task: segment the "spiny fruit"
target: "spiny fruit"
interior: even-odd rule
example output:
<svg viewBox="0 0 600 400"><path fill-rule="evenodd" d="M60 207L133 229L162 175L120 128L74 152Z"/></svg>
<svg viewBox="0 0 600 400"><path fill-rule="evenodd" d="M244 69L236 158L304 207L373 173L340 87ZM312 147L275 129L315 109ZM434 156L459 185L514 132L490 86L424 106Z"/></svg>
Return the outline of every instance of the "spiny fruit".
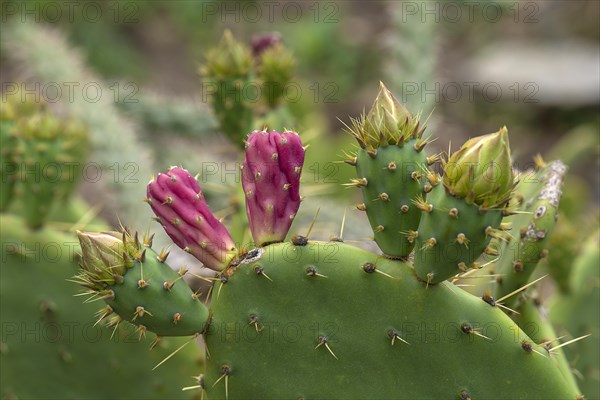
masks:
<svg viewBox="0 0 600 400"><path fill-rule="evenodd" d="M427 178L431 175L427 166L436 161L436 157L427 157L423 151L429 140L423 137L425 127L420 125L418 115L414 116L402 105L381 82L379 93L370 111L357 119L352 120L350 131L360 146L356 156L350 156L346 162L356 166L358 178L352 181L349 185L362 188L364 202L357 207L366 212L374 234L374 240L386 256L393 258L407 257L414 247L416 231L421 217L421 211L412 203L432 188Z"/></svg>
<svg viewBox="0 0 600 400"><path fill-rule="evenodd" d="M295 132L287 131L280 133L276 131L254 131L249 136L246 142L245 156L242 168L242 183L245 195L247 216L254 241L257 246L283 241L291 225L300 205L301 198L299 193L300 177L304 160L304 149L299 135Z"/></svg>
<svg viewBox="0 0 600 400"><path fill-rule="evenodd" d="M169 236L178 246L198 259L207 267L217 271L223 269L236 254L236 245L225 227L211 212L196 179L187 170L177 167L172 167L164 174L159 173L157 177L151 180L147 188L147 201L156 215L156 219L163 227Z"/></svg>

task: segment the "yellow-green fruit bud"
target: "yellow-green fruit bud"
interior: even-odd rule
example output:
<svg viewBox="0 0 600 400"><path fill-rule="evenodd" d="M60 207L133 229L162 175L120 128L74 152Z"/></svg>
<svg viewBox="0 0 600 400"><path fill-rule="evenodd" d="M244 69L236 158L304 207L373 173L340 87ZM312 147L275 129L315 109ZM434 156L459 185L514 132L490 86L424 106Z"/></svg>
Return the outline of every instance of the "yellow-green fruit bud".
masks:
<svg viewBox="0 0 600 400"><path fill-rule="evenodd" d="M253 63L253 58L250 48L244 44L237 41L235 39L229 30L226 30L218 46L212 49L208 52L206 65L201 69L201 73L209 78L218 80L242 78L250 73Z"/></svg>
<svg viewBox="0 0 600 400"><path fill-rule="evenodd" d="M382 131L386 136L395 135L403 126L412 123L412 116L408 110L403 106L385 86L381 81L380 83L380 90L375 100L371 109L367 115L367 120L371 123L368 127L372 134L377 135Z"/></svg>
<svg viewBox="0 0 600 400"><path fill-rule="evenodd" d="M385 86L384 84L380 82L380 90L370 110L367 114L363 114L360 119L353 121L353 125L352 132L362 146L372 148L384 147L393 144L400 144L411 139L418 136L419 133L415 127L418 122L418 118L412 115L394 96Z"/></svg>
<svg viewBox="0 0 600 400"><path fill-rule="evenodd" d="M77 233L82 251L82 256L81 267L93 274L100 280L104 279L109 280L113 280L115 275L124 275L128 267L131 267L132 262L126 252L126 248L123 242L123 236L117 232L105 232L99 233L78 231Z"/></svg>
<svg viewBox="0 0 600 400"><path fill-rule="evenodd" d="M512 191L514 181L507 129L503 127L498 132L477 137L470 139L457 151L451 155L444 168L444 184L452 195L467 198L468 203L474 203L486 207L499 207L508 200Z"/></svg>

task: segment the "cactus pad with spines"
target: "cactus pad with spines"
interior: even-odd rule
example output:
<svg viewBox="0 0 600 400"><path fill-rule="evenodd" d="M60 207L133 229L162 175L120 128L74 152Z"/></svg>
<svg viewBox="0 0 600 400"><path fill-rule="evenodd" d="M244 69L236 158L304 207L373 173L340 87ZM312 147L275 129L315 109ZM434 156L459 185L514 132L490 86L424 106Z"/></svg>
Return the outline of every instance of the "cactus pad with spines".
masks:
<svg viewBox="0 0 600 400"><path fill-rule="evenodd" d="M359 205L358 209L365 210L374 233L374 240L386 256L393 258L408 257L414 246L414 233L417 229L422 213L411 203L432 188L425 178L429 175L428 166L431 162L422 150L428 141L422 138L425 127L420 126L417 116L412 116L381 83L379 93L370 111L359 118L352 121L350 132L358 141L360 148L356 156L345 161L356 166L357 177L350 185L362 188L364 203Z"/></svg>
<svg viewBox="0 0 600 400"><path fill-rule="evenodd" d="M43 112L20 120L15 128L18 136L17 161L20 167L19 176L21 184L24 217L30 227L39 228L45 221L53 206L59 201L66 198L73 190L79 180L89 148L89 139L86 129L79 123L73 120L63 121L48 112Z"/></svg>
<svg viewBox="0 0 600 400"><path fill-rule="evenodd" d="M227 271L228 280L213 291L211 309L213 316L206 338L207 348L210 355L205 376L205 387L210 398L248 399L255 398L385 398L406 399L429 398L458 398L463 390L475 399L506 398L543 398L574 399L576 394L567 386L552 360L528 350L547 353L542 347L536 345L499 309L446 283L425 289L408 264L384 258L339 242L310 242L305 247L284 243L266 246L262 255Z"/></svg>
<svg viewBox="0 0 600 400"><path fill-rule="evenodd" d="M434 187L427 199L420 198L415 203L425 214L421 220L418 230L414 265L418 277L429 283L437 283L475 266L474 263L483 252L493 256L498 256L496 249L487 246L493 236L497 236L500 228L505 206L509 200L514 184L511 159L506 127L495 133L476 137L469 140L444 163L444 176L435 181L442 181Z"/></svg>
<svg viewBox="0 0 600 400"><path fill-rule="evenodd" d="M118 319L124 319L138 326L139 332L144 334L147 330L161 336L187 336L202 333L208 319L208 309L199 301L199 295L192 292L183 279L188 271L183 267L177 273L165 263L168 254L164 251L158 254L151 249L152 239L147 237L141 242L136 235L123 231L122 242L115 241L117 233L88 234L79 232L79 237L84 255L81 272L77 279L82 285L88 288L88 293L92 298L97 297L104 299L108 306L98 312L99 318L109 320L111 316L118 315ZM87 261L94 257L100 261L94 265Z"/></svg>
<svg viewBox="0 0 600 400"><path fill-rule="evenodd" d="M94 312L102 306L102 301L82 303L73 284L69 280L77 267L71 259L78 239L73 235L64 233L47 226L35 231L29 229L22 218L11 214L1 214L0 219L0 234L3 253L0 268L0 319L2 330L0 341L0 397L7 399L59 398L64 399L132 398L157 399L190 399L190 392L181 392L181 387L188 384L188 376L195 373L202 358L201 350L190 345L169 360L173 363L152 373L151 369L189 338L164 338L158 346L149 351L153 339L151 334L140 338L131 326L123 323L109 330L96 322Z"/></svg>
<svg viewBox="0 0 600 400"><path fill-rule="evenodd" d="M497 261L495 271L502 276L496 287L496 297L500 297L512 292L527 283L540 259L544 257L544 253L558 216L558 208L564 176L566 172L566 166L560 161L554 161L547 164L538 159L539 164L537 171L527 171L520 174L520 181L516 187L513 201L516 214L505 218L503 222L511 224L511 235L504 240L495 240L495 244L504 256Z"/></svg>
<svg viewBox="0 0 600 400"><path fill-rule="evenodd" d="M413 143L409 142L401 146L390 146L379 148L374 156L364 149L359 149L356 164L357 175L365 180L362 188L365 210L374 233L374 240L386 255L392 257L403 257L408 255L414 247L414 237L410 233L416 231L421 217L421 211L411 202L418 197L426 195L423 188L424 177L426 166L423 154L416 151L412 145Z"/></svg>
<svg viewBox="0 0 600 400"><path fill-rule="evenodd" d="M482 211L478 205L468 204L463 199L449 195L442 183L434 187L427 200L427 204L420 205L426 209L419 225L416 242L415 259L414 263L416 272L419 278L430 283L438 283L473 267L474 263L486 248L492 238L486 232L487 227L498 228L503 216L501 210Z"/></svg>
<svg viewBox="0 0 600 400"><path fill-rule="evenodd" d="M370 112L352 121L351 131L360 145L359 152L346 161L357 167L360 176L350 184L363 188L365 203L358 206L367 212L384 256L343 244L343 232L329 243L312 241L309 237L296 236L289 242L272 243L284 238L290 222L272 223L267 212L275 200L285 204L286 195L276 189L291 189L280 168L274 174L245 168L252 173L244 177L244 189L257 197L256 209L247 210L251 228L264 221L263 227L252 229L257 249L222 248L232 254L213 265L218 272L207 300L209 310L199 310L201 323L185 333L203 334L207 352L207 366L194 387L212 399L278 399L282 398L389 399L455 398L463 400L505 398L536 399L579 399L580 393L563 359L553 361L550 348L533 333L531 337L503 311L508 309L488 292L481 297L472 296L453 283L468 278L464 273L483 254L502 257L489 240L506 236L502 217L508 213L514 182L506 129L469 140L444 163L444 178L426 168L439 157L426 157L422 151L428 141L417 121L383 86ZM82 239L84 271L99 279L105 300L126 298L129 310L109 308L128 320L139 324L146 309L130 309L147 296L165 296L151 291L135 262L143 264L151 253L135 242L120 262L109 262L105 243L92 248ZM160 221L178 222L164 227L178 245L183 235L197 244L199 237L192 217L199 211L204 220L213 216L207 208L197 209L201 191L192 180L191 195L178 195L179 188L171 186L174 175L149 183L148 199ZM250 139L245 161L257 155L262 162L293 163L298 158L265 144L255 147ZM208 233L218 241L229 236L223 225ZM418 212L410 218L402 220L402 210ZM414 267L408 256L416 241ZM118 288L106 294L104 281ZM103 239L109 244L115 242L115 234ZM126 282L131 270L140 272ZM445 280L459 274L452 283ZM163 324L152 328L165 329Z"/></svg>

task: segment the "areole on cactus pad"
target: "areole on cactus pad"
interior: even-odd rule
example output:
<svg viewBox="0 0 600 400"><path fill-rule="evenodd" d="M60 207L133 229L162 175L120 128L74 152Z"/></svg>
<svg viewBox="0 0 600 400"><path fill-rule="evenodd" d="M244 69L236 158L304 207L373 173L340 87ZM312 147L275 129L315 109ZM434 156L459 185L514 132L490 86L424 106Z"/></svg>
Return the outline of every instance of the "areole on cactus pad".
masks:
<svg viewBox="0 0 600 400"><path fill-rule="evenodd" d="M154 253L151 237L140 240L133 233L80 234L83 253L81 284L95 295L102 296L109 306L98 314L101 320L125 319L139 326L140 332L153 331L160 335L203 335L206 344L207 362L193 387L213 399L333 398L338 399L423 399L428 398L483 399L506 398L581 399L576 381L549 356L563 350L534 341L506 313L514 312L501 303L514 292L495 301L490 295L474 296L456 286L483 252L500 258L504 256L487 246L491 238L500 239L505 215L509 215L513 176L506 130L470 140L446 162L443 178L427 168L441 157L425 155L423 150L428 141L416 121L383 86L370 113L353 122L353 131L361 149L346 161L356 166L360 176L351 185L361 187L366 200L360 209L366 210L382 255L359 249L341 241L317 242L305 237L284 241L300 205L299 185L304 153L300 138L295 132L253 131L247 139L242 178L250 230L258 247L248 250L233 242L224 225L210 212L195 178L177 166L148 183L148 200L162 226L175 243L218 272L205 305L183 283L186 268L174 271L166 267L166 252ZM453 246L461 249L452 259L440 250ZM486 182L484 177L497 167L502 177ZM450 162L457 164L457 174L450 176ZM491 170L486 163L493 159L496 164ZM528 204L536 199L522 199Z"/></svg>

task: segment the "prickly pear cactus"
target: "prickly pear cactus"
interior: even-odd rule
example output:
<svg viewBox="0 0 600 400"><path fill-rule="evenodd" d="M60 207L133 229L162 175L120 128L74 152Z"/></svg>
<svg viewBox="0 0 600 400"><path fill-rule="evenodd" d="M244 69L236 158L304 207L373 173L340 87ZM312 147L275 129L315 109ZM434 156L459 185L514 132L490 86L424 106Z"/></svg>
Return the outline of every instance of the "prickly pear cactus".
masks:
<svg viewBox="0 0 600 400"><path fill-rule="evenodd" d="M506 128L502 128L499 132L470 139L444 163L444 174L440 184L436 184L427 199L418 201L417 205L424 213L417 234L415 257L414 263L417 276L429 283L438 283L477 265L473 264L482 253L497 255L496 249L486 247L499 230L503 215L503 209L509 199L513 184L513 180Z"/></svg>
<svg viewBox="0 0 600 400"><path fill-rule="evenodd" d="M273 34L267 34L261 44L267 42L267 45L260 46L255 42L253 46L253 52L258 60L257 76L262 85L262 91L266 98L265 100L269 108L274 108L283 98L288 84L292 81L295 64L295 59L289 50L287 50L280 41L269 40Z"/></svg>
<svg viewBox="0 0 600 400"><path fill-rule="evenodd" d="M151 251L149 238L141 239L131 233L80 233L83 260L79 280L91 296L104 298L109 305L99 316L109 321L125 319L137 325L140 334L153 331L159 334L203 336L206 344L207 367L186 390L197 389L212 399L361 398L427 399L432 398L481 399L508 398L533 399L581 399L575 380L550 357L553 348L528 335L506 313L507 308L489 294L477 298L453 284L466 276L481 254L500 255L485 249L491 237L501 237L503 214L508 214L514 181L506 130L472 139L444 163L444 177L427 171L428 158L420 152L425 143L412 116L401 110L384 86L372 111L352 124L364 156L350 159L352 164L373 163L361 171L369 174L363 187L378 192L384 186L392 208L386 209L381 198L371 199L372 193L366 190L365 208L375 229L382 224L390 236L374 237L384 254L378 255L343 243L340 238L322 243L298 234L285 241L299 202L295 202L305 150L296 134L256 131L248 136L243 180L249 223L257 247L249 250L233 242L224 225L213 217L196 182L186 170L175 166L149 183L148 201L173 242L217 272L205 306L197 301L198 295L182 285L174 292L186 271L167 268L166 253ZM471 251L450 262L442 255L436 264L420 254L436 246L425 246L431 237L446 247L456 241ZM404 198L420 213L399 223L402 210L391 199ZM415 246L415 262L411 264L409 237L420 238L423 231L426 240ZM395 174L416 163L419 167L406 176ZM485 180L492 164L500 172L490 181ZM451 161L459 167L457 175L448 174ZM268 169L257 169L251 165L270 165ZM393 160L397 169L388 169Z"/></svg>
<svg viewBox="0 0 600 400"><path fill-rule="evenodd" d="M16 159L20 168L19 173L20 189L23 194L21 198L23 205L22 210L28 225L32 228L39 228L45 221L54 206L60 201L64 199L72 192L80 177L89 148L89 140L87 132L83 126L74 120L63 121L48 112L42 112L19 120L15 128L18 138L16 153Z"/></svg>

